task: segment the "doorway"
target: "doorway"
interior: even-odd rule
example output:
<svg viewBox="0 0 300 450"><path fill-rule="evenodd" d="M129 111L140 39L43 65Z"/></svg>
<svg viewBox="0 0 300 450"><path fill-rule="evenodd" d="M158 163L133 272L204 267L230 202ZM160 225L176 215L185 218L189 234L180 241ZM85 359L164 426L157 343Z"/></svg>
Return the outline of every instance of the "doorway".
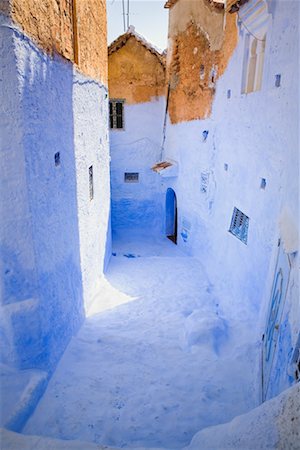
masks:
<svg viewBox="0 0 300 450"><path fill-rule="evenodd" d="M171 240L173 243L177 244L177 202L176 195L173 189L169 188L168 187L166 194L166 234L167 238Z"/></svg>

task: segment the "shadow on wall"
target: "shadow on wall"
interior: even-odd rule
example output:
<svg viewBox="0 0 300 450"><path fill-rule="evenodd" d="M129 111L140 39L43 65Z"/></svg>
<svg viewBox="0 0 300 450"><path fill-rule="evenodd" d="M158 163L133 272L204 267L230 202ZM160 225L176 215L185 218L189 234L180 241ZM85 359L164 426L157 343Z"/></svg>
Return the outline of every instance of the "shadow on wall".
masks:
<svg viewBox="0 0 300 450"><path fill-rule="evenodd" d="M9 68L8 75L13 74L14 80L5 79L8 89L7 96L6 113L10 113L5 133L11 133L5 148L6 164L11 170L10 176L21 181L14 185L7 180L3 187L5 200L4 209L10 213L4 218L4 230L11 230L4 235L4 245L1 250L4 261L3 271L10 276L10 282L4 286L4 303L20 302L19 312L7 317L11 322L11 335L10 344L14 349L15 356L12 361L5 361L23 369L32 367L46 370L51 373L72 335L79 327L84 317L82 280L81 276L79 230L78 225L76 176L74 146L73 91L73 65L56 56L51 59L32 45L28 39L16 31L9 30L5 37L11 41L4 52L14 54L9 63L14 65ZM31 309L32 323L39 324L32 332L24 333L22 305L26 306L26 299L36 296L36 307ZM29 270L24 263L23 253L32 253ZM22 193L22 204L19 208L19 193ZM14 118L15 111L18 119L16 124ZM10 90L13 100L10 99Z"/></svg>

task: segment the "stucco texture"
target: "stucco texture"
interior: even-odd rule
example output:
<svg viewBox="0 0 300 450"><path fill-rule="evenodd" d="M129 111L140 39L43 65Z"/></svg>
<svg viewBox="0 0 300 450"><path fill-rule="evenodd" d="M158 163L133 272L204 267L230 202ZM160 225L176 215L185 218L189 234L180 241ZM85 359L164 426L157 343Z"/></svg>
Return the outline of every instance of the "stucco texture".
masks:
<svg viewBox="0 0 300 450"><path fill-rule="evenodd" d="M48 0L44 1L26 0L10 0L10 12L12 20L20 26L26 34L36 42L42 49L51 54L58 53L73 62L76 61L79 69L84 74L101 81L102 83L107 84L107 55L106 4L104 0L91 0L87 2L86 0ZM76 51L76 45L78 49L78 56L75 55Z"/></svg>
<svg viewBox="0 0 300 450"><path fill-rule="evenodd" d="M236 16L228 13L224 18L224 13L216 10L205 3L202 7L205 8L205 20L199 15L201 11L201 0L195 11L191 11L192 17L183 14L180 5L191 5L195 8L195 2L187 3L183 1L176 4L170 11L169 46L167 60L167 68L170 87L169 112L171 123L207 118L211 114L212 104L215 92L216 81L224 72L237 44L237 36Z"/></svg>
<svg viewBox="0 0 300 450"><path fill-rule="evenodd" d="M151 98L164 95L165 91L165 68L163 64L159 59L132 36L127 41L120 49L109 55L108 59L109 85L110 98L119 98L126 99L126 103L131 104L146 102L151 101Z"/></svg>

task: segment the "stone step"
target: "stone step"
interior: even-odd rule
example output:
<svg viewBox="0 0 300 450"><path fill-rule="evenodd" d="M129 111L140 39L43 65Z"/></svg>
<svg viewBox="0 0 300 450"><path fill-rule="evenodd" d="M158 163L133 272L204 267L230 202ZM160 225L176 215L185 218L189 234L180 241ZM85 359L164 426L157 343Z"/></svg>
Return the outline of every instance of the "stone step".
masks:
<svg viewBox="0 0 300 450"><path fill-rule="evenodd" d="M0 363L0 396L1 400L0 413L0 425L14 431L20 431L35 408L47 385L47 373L39 370L17 370L6 365Z"/></svg>
<svg viewBox="0 0 300 450"><path fill-rule="evenodd" d="M117 448L93 443L73 440L62 440L44 437L42 436L33 436L20 434L9 431L5 429L0 429L0 441L3 446L2 448L6 450L118 450ZM134 450L164 450L157 448L147 448L147 449L139 447Z"/></svg>

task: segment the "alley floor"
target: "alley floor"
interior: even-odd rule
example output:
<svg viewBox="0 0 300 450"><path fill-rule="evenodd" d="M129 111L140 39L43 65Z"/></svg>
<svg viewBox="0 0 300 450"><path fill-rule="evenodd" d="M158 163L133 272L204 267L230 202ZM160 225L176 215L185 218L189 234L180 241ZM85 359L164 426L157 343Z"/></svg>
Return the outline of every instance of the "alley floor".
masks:
<svg viewBox="0 0 300 450"><path fill-rule="evenodd" d="M228 302L224 303L208 279L200 260L183 255L173 243L164 238L156 238L142 233L133 232L116 236L113 248L113 255L99 296L77 336L73 338L58 366L41 401L22 432L64 439L76 439L120 447L162 447L170 449L182 448L189 443L196 432L208 426L229 421L235 416L251 409L258 403L257 393L253 388L257 381L252 369L257 363L257 347L250 344L248 318L237 317Z"/></svg>

